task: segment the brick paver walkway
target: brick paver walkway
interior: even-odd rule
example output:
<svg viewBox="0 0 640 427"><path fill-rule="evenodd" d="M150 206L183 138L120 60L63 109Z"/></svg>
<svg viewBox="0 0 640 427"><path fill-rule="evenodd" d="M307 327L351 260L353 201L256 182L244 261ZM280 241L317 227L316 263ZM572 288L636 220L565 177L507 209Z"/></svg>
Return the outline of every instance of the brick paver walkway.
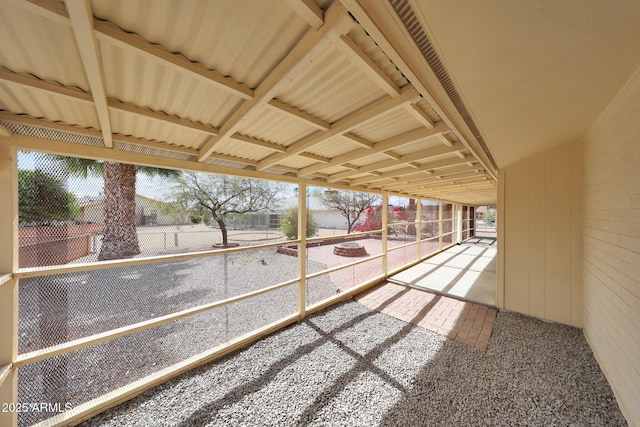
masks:
<svg viewBox="0 0 640 427"><path fill-rule="evenodd" d="M377 311L440 334L483 351L487 348L496 316L496 310L482 305L466 302L387 282L377 286L355 297L356 301L368 307Z"/></svg>

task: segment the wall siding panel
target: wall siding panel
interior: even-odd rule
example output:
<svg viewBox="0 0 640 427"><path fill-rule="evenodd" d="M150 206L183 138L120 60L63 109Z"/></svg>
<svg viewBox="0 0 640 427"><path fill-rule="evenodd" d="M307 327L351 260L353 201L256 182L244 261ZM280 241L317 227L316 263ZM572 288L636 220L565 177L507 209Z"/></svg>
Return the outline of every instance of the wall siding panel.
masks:
<svg viewBox="0 0 640 427"><path fill-rule="evenodd" d="M640 324L640 119L640 71L638 69L583 138L584 161L583 190L583 222L584 256L583 269L584 317L583 321L585 335L613 389L619 404L630 425L640 425Z"/></svg>
<svg viewBox="0 0 640 427"><path fill-rule="evenodd" d="M503 174L505 195L501 208L504 216L503 234L505 242L504 253L504 281L499 285L504 287L505 297L504 308L540 318L582 327L582 155L578 142L561 145L512 165L505 169Z"/></svg>
<svg viewBox="0 0 640 427"><path fill-rule="evenodd" d="M505 233L505 285L504 289L505 301L505 307L511 310L526 313L530 313L530 286L530 255L529 251L530 247L528 230L530 221L529 192L529 168L527 164L522 167L508 170L505 175L505 199L510 203L504 209L505 223L511 228L524 230L524 233Z"/></svg>

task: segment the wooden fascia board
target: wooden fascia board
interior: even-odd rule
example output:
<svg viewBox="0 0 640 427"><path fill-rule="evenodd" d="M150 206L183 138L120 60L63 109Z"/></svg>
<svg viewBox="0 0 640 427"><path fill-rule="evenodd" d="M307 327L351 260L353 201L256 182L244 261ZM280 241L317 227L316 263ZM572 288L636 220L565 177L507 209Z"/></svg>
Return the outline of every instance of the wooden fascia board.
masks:
<svg viewBox="0 0 640 427"><path fill-rule="evenodd" d="M356 127L392 110L401 106L406 102L410 102L419 95L412 87L405 87L400 96L393 98L385 96L347 115L333 123L330 130L325 132L319 131L314 133L295 142L288 147L286 153L275 154L261 161L258 168L263 169L267 168L286 158L297 154L316 144L323 142L335 136L349 132Z"/></svg>
<svg viewBox="0 0 640 427"><path fill-rule="evenodd" d="M348 31L354 25L354 21L340 2L335 2L327 11L324 25L317 30L310 29L287 55L283 60L279 62L254 92L254 97L244 102L221 127L219 134L202 147L197 161L204 161L213 150L218 142L234 133L258 113L282 89L287 86L299 76L315 64L315 59L323 54L333 39Z"/></svg>

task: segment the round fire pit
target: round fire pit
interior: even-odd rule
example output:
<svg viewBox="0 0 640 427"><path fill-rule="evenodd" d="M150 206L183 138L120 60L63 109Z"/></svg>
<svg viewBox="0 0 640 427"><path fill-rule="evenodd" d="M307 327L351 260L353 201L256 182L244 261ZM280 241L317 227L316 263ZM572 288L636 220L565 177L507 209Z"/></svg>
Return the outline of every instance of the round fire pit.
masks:
<svg viewBox="0 0 640 427"><path fill-rule="evenodd" d="M334 247L333 253L340 256L351 257L355 257L367 255L365 247L355 242L344 242L339 244Z"/></svg>

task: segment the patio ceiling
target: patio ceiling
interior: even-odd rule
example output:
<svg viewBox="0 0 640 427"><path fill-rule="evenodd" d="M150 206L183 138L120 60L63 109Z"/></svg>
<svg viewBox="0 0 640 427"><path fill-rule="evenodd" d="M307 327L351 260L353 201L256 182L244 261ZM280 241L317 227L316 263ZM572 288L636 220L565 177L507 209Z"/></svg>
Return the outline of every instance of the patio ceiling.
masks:
<svg viewBox="0 0 640 427"><path fill-rule="evenodd" d="M424 57L419 73L383 34L376 36L375 28L356 2L296 0L227 1L223 0L92 0L6 0L0 18L0 121L14 136L0 138L0 142L28 149L148 163L160 166L302 181L312 184L379 191L472 204L496 202L496 169L486 148L448 106L449 100L432 96L442 88L427 85L421 73L431 73ZM368 25L357 20L361 15Z"/></svg>

